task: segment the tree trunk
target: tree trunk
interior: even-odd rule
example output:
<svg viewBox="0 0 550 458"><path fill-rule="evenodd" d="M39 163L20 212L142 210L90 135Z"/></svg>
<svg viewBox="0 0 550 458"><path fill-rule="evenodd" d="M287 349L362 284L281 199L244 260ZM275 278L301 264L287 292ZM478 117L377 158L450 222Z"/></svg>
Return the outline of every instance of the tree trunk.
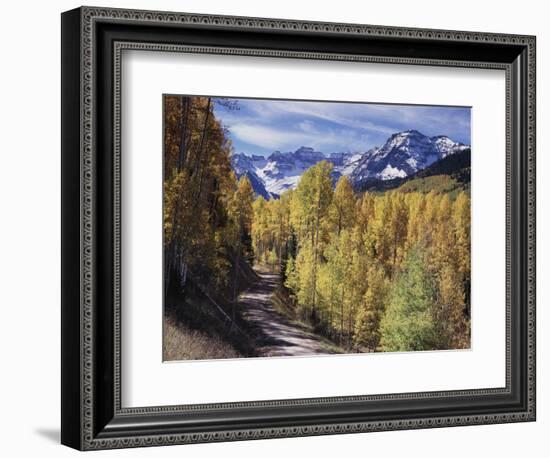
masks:
<svg viewBox="0 0 550 458"><path fill-rule="evenodd" d="M235 270L233 286L233 295L232 316L232 320L234 324L236 317L237 298L238 282L238 275L240 263L241 249L241 243L243 230L243 226L242 215L239 215L239 228L237 248L237 253L235 265Z"/></svg>
<svg viewBox="0 0 550 458"><path fill-rule="evenodd" d="M236 260L234 277L233 288L233 293L232 316L232 321L235 322L236 316L237 299L238 281L238 276L240 260L240 244L239 242L237 249L237 256Z"/></svg>
<svg viewBox="0 0 550 458"><path fill-rule="evenodd" d="M350 304L349 316L348 325L348 352L351 348L351 344L352 326L352 320L353 308L351 302Z"/></svg>
<svg viewBox="0 0 550 458"><path fill-rule="evenodd" d="M312 303L312 317L315 324L316 317L316 287L317 273L318 251L318 243L319 235L320 217L321 195L321 191L319 188L318 193L319 193L318 197L316 217L315 227L314 250L313 276L313 289L312 296L313 294Z"/></svg>
<svg viewBox="0 0 550 458"><path fill-rule="evenodd" d="M341 307L340 326L340 346L342 346L343 341L344 321L344 289L342 286L341 293Z"/></svg>
<svg viewBox="0 0 550 458"><path fill-rule="evenodd" d="M204 125L200 144L198 161L199 179L198 189L196 194L196 198L195 202L199 201L202 190L202 186L203 182L205 165L204 167L202 162L206 162L203 158L204 154L203 151L208 129L208 122L210 115L211 99L209 96L206 109Z"/></svg>
<svg viewBox="0 0 550 458"><path fill-rule="evenodd" d="M190 106L189 97L181 97L181 111L180 134L180 141L178 158L177 167L178 172L182 170L184 166L185 162L186 153L187 145L187 136L186 134L188 126L189 104Z"/></svg>

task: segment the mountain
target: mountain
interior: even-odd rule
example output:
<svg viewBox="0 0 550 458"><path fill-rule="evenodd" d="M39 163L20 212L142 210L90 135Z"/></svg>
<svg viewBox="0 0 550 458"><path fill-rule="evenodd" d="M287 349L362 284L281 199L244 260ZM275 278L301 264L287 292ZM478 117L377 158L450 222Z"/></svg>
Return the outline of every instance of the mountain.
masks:
<svg viewBox="0 0 550 458"><path fill-rule="evenodd" d="M468 148L468 146L461 143L455 142L446 136L427 137L416 130L406 130L392 135L381 148L373 148L364 155L351 174L351 180L356 187L360 187L370 180L390 180L396 178L405 178L449 155Z"/></svg>
<svg viewBox="0 0 550 458"><path fill-rule="evenodd" d="M464 150L444 158L430 166L418 172L414 175L406 178L404 183L396 189L400 192L419 192L426 193L430 192L455 194L461 191L470 191L470 150Z"/></svg>
<svg viewBox="0 0 550 458"><path fill-rule="evenodd" d="M411 175L404 178L396 178L389 180L370 180L364 183L359 190L364 191L386 191L392 189L397 189L403 192L411 192L415 191L426 192L433 190L437 192L449 192L458 189L469 189L470 178L471 151L469 147L448 155L425 168Z"/></svg>
<svg viewBox="0 0 550 458"><path fill-rule="evenodd" d="M296 187L302 174L309 168L324 159L333 164L333 176L335 183L340 176L348 176L354 187L359 190L370 188L376 183L409 177L450 155L469 149L469 146L456 142L444 135L429 137L413 129L396 133L389 137L382 147L376 147L364 152L341 152L326 154L304 146L292 152L275 151L267 157L240 153L232 155L232 165L238 177L245 175L249 178L256 193L267 199L276 198L285 191Z"/></svg>
<svg viewBox="0 0 550 458"><path fill-rule="evenodd" d="M257 196L261 196L269 200L272 196L266 189L263 180L259 178L256 172L257 165L261 162L265 162L265 159L261 156L248 156L242 153L232 155L231 160L232 167L239 180L243 176L247 176Z"/></svg>
<svg viewBox="0 0 550 458"><path fill-rule="evenodd" d="M324 159L334 164L333 176L336 181L340 176L351 174L356 164L362 157L362 153L333 153L328 156L309 147L301 147L293 152L285 152L275 151L266 158L262 156L254 155L249 156L243 153L233 154L232 159L232 166L238 178L247 174L257 195L261 195L265 198L274 197L276 198L289 189L295 189L303 172Z"/></svg>

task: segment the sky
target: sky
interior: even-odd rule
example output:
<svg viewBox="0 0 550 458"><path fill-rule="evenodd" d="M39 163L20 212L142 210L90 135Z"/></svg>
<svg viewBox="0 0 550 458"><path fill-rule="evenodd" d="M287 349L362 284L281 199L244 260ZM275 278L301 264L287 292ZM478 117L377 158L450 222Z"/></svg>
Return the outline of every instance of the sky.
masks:
<svg viewBox="0 0 550 458"><path fill-rule="evenodd" d="M401 131L414 129L428 136L447 135L453 140L470 145L470 107L460 107L380 104L257 99L214 99L214 111L216 116L228 130L236 153L256 154L266 156L277 150L284 152L293 151L304 145L324 153L365 151L375 146L382 146L391 134ZM223 100L237 101L230 104L219 102Z"/></svg>

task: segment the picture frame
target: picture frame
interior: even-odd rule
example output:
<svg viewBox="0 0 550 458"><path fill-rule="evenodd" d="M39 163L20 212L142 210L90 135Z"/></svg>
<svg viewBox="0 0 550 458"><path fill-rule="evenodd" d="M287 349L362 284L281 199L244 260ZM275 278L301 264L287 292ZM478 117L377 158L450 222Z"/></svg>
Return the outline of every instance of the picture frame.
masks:
<svg viewBox="0 0 550 458"><path fill-rule="evenodd" d="M535 257L536 39L532 36L254 18L84 7L62 13L62 409L61 443L77 449L85 450L408 429L531 421L536 419L535 336ZM180 53L211 53L215 55L347 61L446 67L501 69L506 76L506 386L492 388L376 394L182 405L126 407L121 404L121 241L121 183L120 138L121 116L121 52L128 49Z"/></svg>

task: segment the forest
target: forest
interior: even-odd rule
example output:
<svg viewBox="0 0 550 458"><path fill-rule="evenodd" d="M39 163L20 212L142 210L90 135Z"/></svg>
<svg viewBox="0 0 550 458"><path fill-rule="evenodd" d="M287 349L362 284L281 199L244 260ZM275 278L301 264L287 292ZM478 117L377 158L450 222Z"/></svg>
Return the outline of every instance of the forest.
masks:
<svg viewBox="0 0 550 458"><path fill-rule="evenodd" d="M318 353L340 353L461 349L470 347L470 199L468 191L446 192L400 188L383 192L356 192L345 175L334 182L331 163L323 160L304 172L295 190L287 190L277 199L258 198L245 175L238 180L231 167L232 145L225 129L214 115L212 103L225 103L230 110L232 102L204 97L164 96L164 185L163 196L165 319L164 360L302 354L297 352L281 352L276 345L299 346L305 342ZM282 328L292 339L273 335ZM275 321L278 326L270 326L257 320ZM320 344L309 345L313 339Z"/></svg>

